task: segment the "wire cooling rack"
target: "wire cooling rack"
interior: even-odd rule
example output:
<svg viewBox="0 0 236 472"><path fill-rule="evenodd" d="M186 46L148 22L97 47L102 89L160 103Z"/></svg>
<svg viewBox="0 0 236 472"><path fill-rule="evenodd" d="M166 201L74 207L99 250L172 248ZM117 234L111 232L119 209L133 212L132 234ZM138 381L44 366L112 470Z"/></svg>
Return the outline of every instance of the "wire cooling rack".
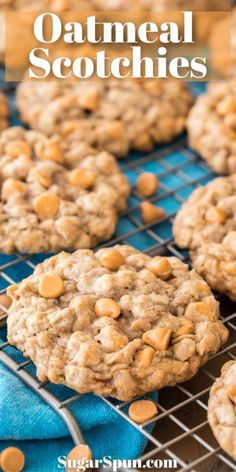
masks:
<svg viewBox="0 0 236 472"><path fill-rule="evenodd" d="M236 358L236 319L235 304L220 296L221 310L221 318L229 329L230 335L227 345L208 362L192 380L174 387L164 389L159 392L157 405L159 413L157 417L140 426L134 423L127 415L128 403L119 403L108 398L101 399L148 439L148 446L140 459L144 461L148 459L176 459L179 471L226 472L236 470L236 465L231 458L222 451L214 438L207 421L207 404L209 391L214 380L219 375L221 366L227 361ZM206 183L214 177L214 173L187 146L185 136L181 138L171 145L159 147L150 155L133 154L120 163L133 188L127 211L121 215L116 232L112 240L104 245L108 246L117 243L127 243L151 255L164 254L176 256L189 263L187 252L178 250L173 241L171 227L176 212L189 195L198 185ZM0 360L59 414L64 420L75 443L84 442L82 433L71 410L74 402L79 402L81 396L68 388L66 396L60 396L60 386L56 397L52 392L50 384L39 382L32 371L32 362L26 359L19 353L13 355L14 348L10 348L6 340L6 329L2 327L0 337L4 341L0 346ZM139 210L140 198L133 187L138 175L144 171L153 171L158 177L160 184L157 194L150 201L165 209L166 215L157 225L143 225ZM31 274L36 264L46 258L46 255L25 256L15 254L10 256L0 255L0 293L4 293L9 284L17 283L23 278ZM10 98L11 108L12 124L19 124L14 102L14 87L2 81L1 86L5 88ZM1 325L5 326L7 315L6 310L2 307ZM193 88L195 93L201 92L203 87L196 84Z"/></svg>

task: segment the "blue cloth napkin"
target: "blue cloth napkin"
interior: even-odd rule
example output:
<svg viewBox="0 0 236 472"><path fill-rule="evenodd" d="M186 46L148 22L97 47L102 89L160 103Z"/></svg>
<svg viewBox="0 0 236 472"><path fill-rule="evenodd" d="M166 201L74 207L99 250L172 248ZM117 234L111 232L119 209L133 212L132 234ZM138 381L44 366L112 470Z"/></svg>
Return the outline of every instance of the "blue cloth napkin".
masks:
<svg viewBox="0 0 236 472"><path fill-rule="evenodd" d="M27 462L24 472L51 472L58 471L58 456L66 456L75 445L70 437L66 426L58 414L25 385L0 362L0 450L9 446L18 446L25 452ZM135 428L125 420L99 397L90 394L82 397L70 405L70 410L74 413L83 432L86 441L92 450L94 458L100 459L107 455L115 459L134 459L140 456L146 445L145 437ZM51 386L47 387L62 401L73 395L73 391L63 386ZM4 350L19 362L25 361L22 354L14 348L10 347ZM35 367L31 365L26 368L31 374L35 375ZM0 330L0 339L5 341L5 330ZM156 399L158 394L153 393L151 398Z"/></svg>

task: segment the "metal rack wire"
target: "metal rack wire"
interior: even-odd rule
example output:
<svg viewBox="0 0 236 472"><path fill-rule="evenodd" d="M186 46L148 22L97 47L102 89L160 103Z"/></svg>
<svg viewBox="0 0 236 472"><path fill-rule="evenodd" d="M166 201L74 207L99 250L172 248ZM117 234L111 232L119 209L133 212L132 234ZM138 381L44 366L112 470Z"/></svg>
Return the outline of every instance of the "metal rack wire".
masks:
<svg viewBox="0 0 236 472"><path fill-rule="evenodd" d="M148 439L148 446L140 459L144 461L151 458L160 459L176 459L181 472L194 471L199 472L208 471L227 472L236 470L235 462L222 451L214 438L207 421L207 403L210 387L220 372L220 368L227 360L236 359L236 315L235 304L220 296L221 316L229 330L230 336L226 347L212 357L205 367L191 380L183 384L160 391L157 404L159 413L157 417L140 426L134 423L127 414L127 403L118 403L106 397L102 400ZM173 242L171 231L171 224L176 211L193 189L213 178L214 174L187 146L184 136L171 145L160 147L149 155L134 154L120 164L133 185L139 173L149 170L156 173L160 182L159 191L150 201L165 209L167 215L155 225L144 225L141 220L139 209L140 198L133 188L127 211L121 215L119 224L114 238L104 245L112 245L116 243L127 243L151 255L163 253L176 256L189 263L187 253L178 249ZM68 398L63 400L51 393L49 384L40 382L28 370L31 360L15 361L5 340L0 346L0 360L59 414L64 420L75 443L83 442L83 435L70 409L71 405L80 399L80 395L71 390ZM11 256L0 256L0 293L4 293L8 285L17 282L32 272L36 264L47 256L24 256L17 254ZM18 123L13 100L13 88L5 85L11 98L12 124ZM7 313L2 306L1 326L6 323ZM155 425L151 434L150 424ZM5 336L0 332L1 340Z"/></svg>

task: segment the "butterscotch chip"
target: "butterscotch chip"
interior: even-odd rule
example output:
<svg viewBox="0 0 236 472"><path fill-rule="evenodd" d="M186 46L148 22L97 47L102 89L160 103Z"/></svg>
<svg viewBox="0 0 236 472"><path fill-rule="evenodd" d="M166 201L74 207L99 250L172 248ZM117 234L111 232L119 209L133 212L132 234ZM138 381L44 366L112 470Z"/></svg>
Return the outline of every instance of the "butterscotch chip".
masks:
<svg viewBox="0 0 236 472"><path fill-rule="evenodd" d="M60 130L60 134L62 137L66 137L78 129L79 129L80 125L78 121L70 121L63 123Z"/></svg>
<svg viewBox="0 0 236 472"><path fill-rule="evenodd" d="M135 149L139 151L144 151L144 150L148 151L152 149L153 145L153 141L148 131L144 131L143 133L138 136L137 137L134 142L133 144L134 148Z"/></svg>
<svg viewBox="0 0 236 472"><path fill-rule="evenodd" d="M114 122L107 123L106 126L107 133L109 138L114 140L116 141L124 137L125 131L125 129L123 123L119 121L112 121Z"/></svg>
<svg viewBox="0 0 236 472"><path fill-rule="evenodd" d="M109 353L108 356L113 353L114 357L116 357L116 351L118 351L122 350L122 348L126 347L126 350L129 342L128 336L124 334L119 330L117 329L116 325L108 324L105 320L105 326L101 329L100 333L97 337L97 339L102 345L105 351ZM118 369L120 369L120 366L118 366ZM114 367L114 371L116 367L117 366Z"/></svg>
<svg viewBox="0 0 236 472"><path fill-rule="evenodd" d="M224 262L220 263L219 267L223 274L226 274L228 276L236 276L236 265L234 261L230 262Z"/></svg>
<svg viewBox="0 0 236 472"><path fill-rule="evenodd" d="M89 93L85 93L79 97L78 102L82 109L88 110L93 111L91 110L95 110L98 108L99 100L99 95L98 90L94 89L91 90L87 92Z"/></svg>
<svg viewBox="0 0 236 472"><path fill-rule="evenodd" d="M159 278L163 280L167 280L170 276L172 272L172 268L167 258L156 256L158 257L154 257L148 265L148 270L150 271Z"/></svg>
<svg viewBox="0 0 236 472"><path fill-rule="evenodd" d="M2 131L7 128L8 124L9 113L8 100L5 94L1 91L0 92L0 131ZM0 53L1 55L1 50Z"/></svg>
<svg viewBox="0 0 236 472"><path fill-rule="evenodd" d="M78 164L81 160L79 152L76 157L76 148L82 142L97 149L110 152L119 157L125 157L131 149L146 151L152 149L155 143L169 142L184 130L186 118L192 103L192 99L186 86L180 81L170 81L162 80L160 87L155 86L156 80L147 81L155 85L148 88L145 81L138 82L135 80L91 81L53 83L53 81L38 83L22 82L18 88L17 97L17 102L22 118L30 127L43 132L48 136L61 135L64 139L63 147L67 147L68 142L75 152L68 153L69 160L73 157L74 163ZM106 7L103 1L102 11Z"/></svg>
<svg viewBox="0 0 236 472"><path fill-rule="evenodd" d="M236 98L233 96L229 96L226 96L218 103L217 108L217 112L221 115L226 116L235 112L236 112Z"/></svg>
<svg viewBox="0 0 236 472"><path fill-rule="evenodd" d="M108 298L104 298L98 300L95 305L95 311L97 315L101 317L105 316L113 318L115 318L119 317L121 313L121 309L119 305L113 300Z"/></svg>
<svg viewBox="0 0 236 472"><path fill-rule="evenodd" d="M52 11L55 11L60 12L65 11L69 9L70 9L70 2L67 1L69 0L54 0L50 1L50 7Z"/></svg>
<svg viewBox="0 0 236 472"><path fill-rule="evenodd" d="M189 248L193 267L198 273L204 277L212 289L229 296L232 300L236 301L236 222L234 209L236 205L236 174L228 177L223 177L215 179L206 185L195 190L187 201L182 207L176 217L173 227L174 238L178 246L182 248Z"/></svg>
<svg viewBox="0 0 236 472"><path fill-rule="evenodd" d="M145 197L149 197L153 195L157 191L158 185L158 180L156 176L156 175L146 172L148 173L143 173L138 177L136 185L139 194Z"/></svg>
<svg viewBox="0 0 236 472"><path fill-rule="evenodd" d="M69 179L71 184L77 187L80 187L84 189L88 189L93 187L96 181L96 175L93 171L87 170L85 170L81 168L76 168L70 172Z"/></svg>
<svg viewBox="0 0 236 472"><path fill-rule="evenodd" d="M138 151L151 151L151 150L153 147L153 139L150 135L148 131L144 131L138 136L137 136L133 143L133 147Z"/></svg>
<svg viewBox="0 0 236 472"><path fill-rule="evenodd" d="M93 460L92 459L92 452L88 445L84 444L79 444L79 445L73 448L68 455L66 459L66 471L69 472L77 472L78 470L78 466L73 467L73 464L76 463L80 462L82 464L80 465L85 465L87 461Z"/></svg>
<svg viewBox="0 0 236 472"><path fill-rule="evenodd" d="M55 141L50 141L45 145L44 145L40 153L40 158L44 160L50 160L54 161L58 163L62 163L64 162L64 158L62 150L60 145L59 142Z"/></svg>
<svg viewBox="0 0 236 472"><path fill-rule="evenodd" d="M130 405L129 410L129 415L131 419L137 423L141 424L146 422L150 420L158 414L157 406L152 401L148 400L138 400Z"/></svg>
<svg viewBox="0 0 236 472"><path fill-rule="evenodd" d="M227 216L225 211L223 208L219 208L212 206L207 211L206 215L206 219L209 223L218 224L223 224L225 221Z"/></svg>
<svg viewBox="0 0 236 472"><path fill-rule="evenodd" d="M148 344L157 350L161 351L165 351L168 348L172 332L171 333L171 329L159 327L160 328L155 328L151 330L150 330L143 334L142 339L144 343Z"/></svg>
<svg viewBox="0 0 236 472"><path fill-rule="evenodd" d="M234 384L230 386L227 390L228 397L229 397L232 402L236 404L236 384Z"/></svg>
<svg viewBox="0 0 236 472"><path fill-rule="evenodd" d="M142 350L137 352L136 356L135 357L135 361L139 368L143 368L145 369L149 367L152 361L155 354L155 352L151 347L147 347Z"/></svg>
<svg viewBox="0 0 236 472"><path fill-rule="evenodd" d="M223 240L224 245L231 250L233 254L236 254L236 231L228 231L226 235Z"/></svg>
<svg viewBox="0 0 236 472"><path fill-rule="evenodd" d="M195 303L190 303L187 307L185 312L185 316L190 319L199 318L203 315L204 317L209 319L209 322L213 320L215 316L215 311L213 306L206 302L193 302Z"/></svg>
<svg viewBox="0 0 236 472"><path fill-rule="evenodd" d="M185 324L179 328L177 330L175 334L177 336L181 336L187 334L193 334L194 332L194 326L192 322L188 322L190 323Z"/></svg>
<svg viewBox="0 0 236 472"><path fill-rule="evenodd" d="M45 192L37 197L34 201L34 209L37 214L42 218L52 218L57 214L59 207L60 201L57 195L53 194L54 193Z"/></svg>
<svg viewBox="0 0 236 472"><path fill-rule="evenodd" d="M143 221L146 224L152 223L152 222L160 219L164 217L165 215L165 211L161 208L154 205L147 201L140 203L140 205L141 213Z"/></svg>
<svg viewBox="0 0 236 472"><path fill-rule="evenodd" d="M57 298L61 296L64 292L64 284L61 278L57 275L48 273L49 274L45 274L40 278L38 286L38 291L41 296L48 299L53 298Z"/></svg>
<svg viewBox="0 0 236 472"><path fill-rule="evenodd" d="M224 122L226 125L227 126L234 129L235 131L236 127L236 113L232 113L232 114L226 116L224 120Z"/></svg>
<svg viewBox="0 0 236 472"><path fill-rule="evenodd" d="M8 296L4 294L3 294L1 295L0 296L0 306L1 304L4 308L8 309L10 306L12 302L11 298Z"/></svg>
<svg viewBox="0 0 236 472"><path fill-rule="evenodd" d="M47 188L49 187L51 183L51 179L48 173L43 169L35 168L33 173L32 171L31 173L31 177L34 177L40 184L41 185Z"/></svg>
<svg viewBox="0 0 236 472"><path fill-rule="evenodd" d="M14 140L6 144L5 149L5 153L11 157L16 158L21 155L25 155L29 157L30 157L32 149L30 145L30 144L25 141L21 140Z"/></svg>
<svg viewBox="0 0 236 472"><path fill-rule="evenodd" d="M103 247L96 252L86 249L70 253L62 252L46 260L35 269L34 273L16 286L11 295L13 301L8 311L8 341L28 355L37 366L38 379L66 385L81 393L93 392L99 395L111 396L123 401L127 401L151 391L186 380L192 377L211 355L218 351L227 338L228 331L218 319L219 314L218 305L211 292L198 290L199 284L205 284L201 278L178 258L167 258L173 269L171 278L164 282L146 269L152 258L124 244L110 248L121 254L123 263L119 270L111 270L102 264L102 257L106 251ZM185 315L188 306L200 302L210 306L214 313L209 323L207 308L190 321ZM59 297L62 291L58 289L58 277L60 288L64 282L64 292L60 298L48 299L44 297ZM48 283L48 275L56 277L56 283ZM176 336L176 330L184 325L187 328ZM47 291L39 293L40 288ZM52 288L57 290L52 295Z"/></svg>
<svg viewBox="0 0 236 472"><path fill-rule="evenodd" d="M100 262L103 267L112 271L117 271L120 267L120 266L124 264L124 259L122 255L118 250L110 248L106 249L105 249L100 258Z"/></svg>
<svg viewBox="0 0 236 472"><path fill-rule="evenodd" d="M17 193L25 193L26 189L26 185L22 182L12 178L8 178L10 179L5 180L2 186L1 193L1 197L3 201L4 201L8 200L11 196Z"/></svg>
<svg viewBox="0 0 236 472"><path fill-rule="evenodd" d="M25 463L25 458L24 453L18 448L14 447L10 447L5 449L1 452L0 459L0 463L1 469L5 472L19 472L23 470Z"/></svg>
<svg viewBox="0 0 236 472"><path fill-rule="evenodd" d="M211 294L211 291L209 287L206 282L202 281L200 281L197 285L197 289L198 293L202 296L206 296Z"/></svg>
<svg viewBox="0 0 236 472"><path fill-rule="evenodd" d="M188 133L190 146L200 154L217 173L224 174L231 174L235 172L235 126L236 104L236 79L234 78L220 82L214 84L214 87L210 87L204 95L199 96L189 114L187 122ZM234 24L235 22L235 13L234 15Z"/></svg>
<svg viewBox="0 0 236 472"><path fill-rule="evenodd" d="M7 294L10 298L14 298L13 297L14 292L18 289L18 284L12 284L14 285L10 285L7 289Z"/></svg>
<svg viewBox="0 0 236 472"><path fill-rule="evenodd" d="M214 434L221 447L236 461L236 386L235 382L236 376L236 361L230 361L223 365L221 372L221 376L217 378L212 387L210 393L208 405L208 420Z"/></svg>

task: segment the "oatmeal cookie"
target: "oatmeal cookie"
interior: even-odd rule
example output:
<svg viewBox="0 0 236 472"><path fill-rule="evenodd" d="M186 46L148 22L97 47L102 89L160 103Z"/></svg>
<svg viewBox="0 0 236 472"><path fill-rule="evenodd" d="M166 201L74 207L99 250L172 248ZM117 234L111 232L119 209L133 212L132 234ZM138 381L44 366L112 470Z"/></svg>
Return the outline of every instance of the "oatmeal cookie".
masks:
<svg viewBox="0 0 236 472"><path fill-rule="evenodd" d="M199 96L189 115L187 122L187 127L190 146L200 154L217 173L231 174L236 171L236 78L214 84L204 95Z"/></svg>
<svg viewBox="0 0 236 472"><path fill-rule="evenodd" d="M215 179L206 185L195 190L187 201L182 207L176 217L173 228L175 240L178 246L182 248L189 248L191 257L195 270L205 278L210 286L214 289L229 296L232 300L236 301L236 174L228 177L223 177Z"/></svg>
<svg viewBox="0 0 236 472"><path fill-rule="evenodd" d="M92 247L100 241L109 239L115 230L118 212L124 210L129 193L129 185L124 175L121 173L114 157L105 152L89 154L84 158L79 167L68 168L64 164L63 149L60 145L60 140L56 137L47 138L41 133L12 127L2 132L0 138L0 181L1 185L0 212L0 251L6 253L17 251L31 253Z"/></svg>
<svg viewBox="0 0 236 472"><path fill-rule="evenodd" d="M63 252L39 264L32 275L20 283L9 288L8 293L13 302L9 310L8 325L8 340L36 363L38 379L66 385L82 393L93 392L99 395L112 396L122 400L130 400L137 395L163 387L185 381L193 376L212 354L218 351L227 338L229 332L218 319L219 307L208 286L195 271L189 271L187 266L177 258L156 257L152 258L128 246L117 246L107 249L101 249L95 253L89 250L79 250L72 254Z"/></svg>
<svg viewBox="0 0 236 472"><path fill-rule="evenodd" d="M228 361L223 367L221 371L221 376L216 380L211 389L208 406L208 419L213 432L217 440L222 448L236 461L236 361Z"/></svg>
<svg viewBox="0 0 236 472"><path fill-rule="evenodd" d="M41 131L49 135L57 133L65 140L71 143L82 141L101 150L105 150L121 157L126 155L130 149L143 150L151 150L155 143L170 141L184 130L186 118L192 102L191 95L181 81L160 80L134 81L112 81L92 81L70 82L44 82L40 83L23 81L18 87L17 102L23 121L33 128Z"/></svg>

